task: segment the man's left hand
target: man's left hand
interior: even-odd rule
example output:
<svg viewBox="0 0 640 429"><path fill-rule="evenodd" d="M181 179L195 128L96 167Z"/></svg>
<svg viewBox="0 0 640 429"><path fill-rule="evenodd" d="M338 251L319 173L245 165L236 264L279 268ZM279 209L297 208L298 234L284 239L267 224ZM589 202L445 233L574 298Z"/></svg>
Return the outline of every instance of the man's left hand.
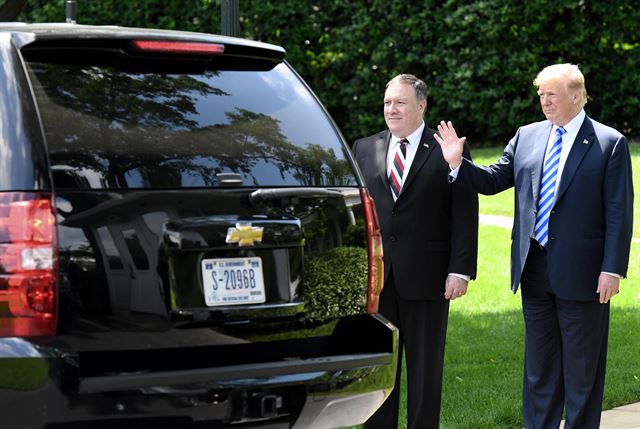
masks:
<svg viewBox="0 0 640 429"><path fill-rule="evenodd" d="M449 274L446 279L445 286L445 299L454 300L461 297L466 294L467 290L468 282L462 278Z"/></svg>
<svg viewBox="0 0 640 429"><path fill-rule="evenodd" d="M616 277L609 274L604 273L600 273L598 284L597 292L599 295L599 301L601 304L605 304L615 295L619 292L620 279Z"/></svg>

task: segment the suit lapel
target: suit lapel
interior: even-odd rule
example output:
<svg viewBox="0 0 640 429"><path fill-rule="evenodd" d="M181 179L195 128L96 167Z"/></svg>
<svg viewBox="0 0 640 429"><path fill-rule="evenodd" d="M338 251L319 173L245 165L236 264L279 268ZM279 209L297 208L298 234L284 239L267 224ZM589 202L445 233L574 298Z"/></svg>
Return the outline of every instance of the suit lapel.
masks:
<svg viewBox="0 0 640 429"><path fill-rule="evenodd" d="M534 197L534 207L537 207L541 181L542 169L547 145L552 126L552 124L547 121L541 125L532 142L533 148L532 146L531 154L533 165L531 172L532 178L532 193Z"/></svg>
<svg viewBox="0 0 640 429"><path fill-rule="evenodd" d="M433 137L434 131L425 126L422 134L421 139L414 158L409 170L408 174L403 184L399 197L399 199L409 186L431 154L437 143Z"/></svg>
<svg viewBox="0 0 640 429"><path fill-rule="evenodd" d="M596 137L593 126L589 118L586 117L574 141L569 154L565 163L555 201L557 202L562 197L572 180L587 151L591 148Z"/></svg>
<svg viewBox="0 0 640 429"><path fill-rule="evenodd" d="M387 164L386 159L391 135L389 131L381 134L375 141L375 158L376 168L378 172L378 179L382 181L384 187L389 190L389 194L391 191L389 181L387 175Z"/></svg>

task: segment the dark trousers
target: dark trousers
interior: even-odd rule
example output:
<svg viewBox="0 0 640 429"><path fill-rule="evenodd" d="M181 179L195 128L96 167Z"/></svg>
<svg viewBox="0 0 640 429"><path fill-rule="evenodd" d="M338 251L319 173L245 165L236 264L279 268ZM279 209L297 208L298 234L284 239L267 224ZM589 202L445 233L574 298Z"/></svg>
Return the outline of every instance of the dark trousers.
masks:
<svg viewBox="0 0 640 429"><path fill-rule="evenodd" d="M400 337L397 375L393 391L380 408L364 425L364 429L393 429L398 427L399 405L401 385L402 354L403 346L406 355L407 375L407 411L408 429L437 429L439 424L444 356L449 304L448 300L428 301L411 301L400 298L397 294L393 280L389 280L385 285L380 298L379 312L399 329ZM388 279L393 278L392 273Z"/></svg>
<svg viewBox="0 0 640 429"><path fill-rule="evenodd" d="M610 305L594 301L577 301L560 299L551 291L547 271L546 252L533 241L522 275L522 302L525 325L525 355L523 389L523 411L526 429L545 429L558 428L562 417L563 408L566 408L565 429L598 429L604 388Z"/></svg>

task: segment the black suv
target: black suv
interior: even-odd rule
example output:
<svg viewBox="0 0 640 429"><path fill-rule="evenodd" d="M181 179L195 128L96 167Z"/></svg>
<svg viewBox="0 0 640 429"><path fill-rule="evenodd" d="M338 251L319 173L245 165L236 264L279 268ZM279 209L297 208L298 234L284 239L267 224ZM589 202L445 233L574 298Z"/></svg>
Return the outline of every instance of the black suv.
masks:
<svg viewBox="0 0 640 429"><path fill-rule="evenodd" d="M393 386L397 356L397 330L376 313L382 270L381 242L374 207L343 138L315 96L285 60L283 48L258 42L206 34L81 25L3 23L0 27L0 418L1 428L248 428L330 428L362 423L382 402Z"/></svg>

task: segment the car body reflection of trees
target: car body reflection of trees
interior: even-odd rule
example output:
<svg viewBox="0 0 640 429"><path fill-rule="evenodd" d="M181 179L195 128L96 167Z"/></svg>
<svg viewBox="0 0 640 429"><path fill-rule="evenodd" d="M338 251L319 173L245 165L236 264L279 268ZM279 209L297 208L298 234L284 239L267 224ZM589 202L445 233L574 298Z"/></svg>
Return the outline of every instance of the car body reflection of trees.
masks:
<svg viewBox="0 0 640 429"><path fill-rule="evenodd" d="M41 64L33 68L33 74L47 84L42 89L49 104L42 111L51 148L51 158L55 168L87 174L92 173L104 187L132 188L217 186L217 174L228 172L239 174L244 186L275 184L297 186L335 186L354 185L355 181L344 153L337 153L334 149L309 141L291 142L282 131L279 118L236 105L221 117L218 113L209 115L209 100L233 96L213 85L219 72L207 72L206 78L186 75L158 74L134 74L93 66L68 66L62 71L57 65Z"/></svg>

